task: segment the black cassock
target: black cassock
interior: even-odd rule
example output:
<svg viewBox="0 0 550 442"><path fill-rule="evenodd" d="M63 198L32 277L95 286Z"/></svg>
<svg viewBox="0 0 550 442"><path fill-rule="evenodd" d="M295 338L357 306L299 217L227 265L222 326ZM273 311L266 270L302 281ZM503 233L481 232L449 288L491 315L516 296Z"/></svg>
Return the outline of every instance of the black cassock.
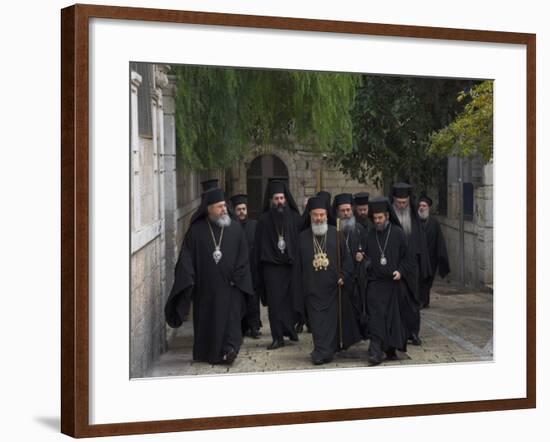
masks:
<svg viewBox="0 0 550 442"><path fill-rule="evenodd" d="M367 238L367 255L371 260L368 276L367 295L367 302L369 313L369 332L372 339L378 339L382 344L382 350L397 349L401 351L406 351L407 331L404 326L400 306L400 299L403 295L403 287L407 279L414 278L415 273L414 266L408 253L406 240L403 230L397 225L390 223L383 232L378 232L375 228L370 231ZM380 248L384 249L389 230L389 235L384 255L387 261L386 265L382 265L380 261L382 254ZM401 280L393 281L393 271L399 271L402 276Z"/></svg>
<svg viewBox="0 0 550 442"><path fill-rule="evenodd" d="M250 329L257 330L261 327L259 297L254 293L253 295L249 296L246 305L245 314L242 321L242 328L243 334ZM255 267L255 234L257 222L256 220L247 219L239 222L245 233L248 247L251 273L253 280L253 286L255 286L254 280L256 272Z"/></svg>
<svg viewBox="0 0 550 442"><path fill-rule="evenodd" d="M238 222L232 222L230 226L223 229L223 236L220 249L223 255L218 264L214 261L213 254L215 247L206 218L199 218L191 225L185 237L175 271L175 282L165 307L166 322L172 327L178 327L182 324L185 306L191 300L193 304L193 326L194 334L193 359L197 361L208 362L213 364L223 362L223 355L232 349L238 352L242 341L241 329L242 305L245 297L253 294L252 283L249 264L248 248L244 232ZM219 242L222 229L211 223L215 239Z"/></svg>
<svg viewBox="0 0 550 442"><path fill-rule="evenodd" d="M362 226L365 232L365 236L369 231L374 228L374 225L370 218L360 218L354 210L354 213L357 223Z"/></svg>
<svg viewBox="0 0 550 442"><path fill-rule="evenodd" d="M420 301L423 306L429 305L430 301L430 292L437 270L443 279L450 272L450 266L444 237L439 222L430 215L427 220L422 220L421 223L424 228L426 238L431 269L431 274L427 278L421 279L419 288L420 292Z"/></svg>
<svg viewBox="0 0 550 442"><path fill-rule="evenodd" d="M403 286L403 295L400 299L401 303L401 312L403 319L409 338L413 335L419 336L420 326L420 310L421 304L419 282L427 277L431 274L431 270L425 232L418 217L416 212L411 208L415 205L411 204L410 208L411 212L411 234L406 238L408 250L412 264L410 271L404 278L405 282Z"/></svg>
<svg viewBox="0 0 550 442"><path fill-rule="evenodd" d="M355 343L361 340L361 336L351 301L345 287L351 285L354 271L350 255L345 249L345 244L341 240L340 249L342 264L342 274L344 281L344 287L342 291L342 342L340 347L339 304L339 299L337 282L339 277L337 269L337 233L335 227L329 225L328 228L326 249L329 261L328 269L315 271L313 266L314 248L311 228L304 230L299 236L299 258L294 269L295 273L299 276L295 289L303 294L313 337L314 349L311 358L330 360L340 348L346 349Z"/></svg>
<svg viewBox="0 0 550 442"><path fill-rule="evenodd" d="M268 306L268 315L270 324L271 334L274 341L283 341L284 336L296 337L294 326L297 316L301 313L303 302L301 298L294 298L297 292L292 289L292 267L295 259L299 229L302 223L302 219L298 212L286 206L284 210L284 215L280 216L274 209L268 209L260 217L256 226L255 245L256 265L255 290L264 305ZM283 253L278 247L278 233L284 232L284 237L286 248Z"/></svg>
<svg viewBox="0 0 550 442"><path fill-rule="evenodd" d="M366 303L367 272L370 265L370 259L365 254L362 261L358 262L356 258L357 253L366 253L367 230L359 223L356 224L352 232L342 232L342 237L346 246L346 250L350 254L354 269L351 283L346 288L353 306L355 315L360 326L361 335L366 339L368 335L367 325L368 319L368 309Z"/></svg>

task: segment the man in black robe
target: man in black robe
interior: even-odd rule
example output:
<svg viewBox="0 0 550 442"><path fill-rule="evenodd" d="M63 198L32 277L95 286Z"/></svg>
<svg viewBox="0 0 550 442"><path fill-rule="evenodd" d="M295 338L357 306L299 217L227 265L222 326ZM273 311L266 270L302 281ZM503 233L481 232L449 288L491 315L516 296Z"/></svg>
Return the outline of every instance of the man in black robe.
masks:
<svg viewBox="0 0 550 442"><path fill-rule="evenodd" d="M353 196L354 202L354 213L356 220L365 230L366 235L370 229L374 227L369 216L369 192L358 192Z"/></svg>
<svg viewBox="0 0 550 442"><path fill-rule="evenodd" d="M421 306L426 309L430 304L430 291L437 271L439 270L440 277L443 278L450 273L450 268L445 240L438 220L429 213L434 202L428 196L424 194L419 198L418 207L418 215L425 232L431 269L431 275L419 281L420 298Z"/></svg>
<svg viewBox="0 0 550 442"><path fill-rule="evenodd" d="M243 194L231 196L230 200L233 206L235 214L238 220L245 233L248 246L251 273L253 280L255 276L255 266L254 261L255 253L254 248L255 242L254 242L256 226L257 221L248 218L247 205L247 195ZM243 335L258 339L261 334L260 305L259 297L255 295L248 297L248 301L245 306L246 308L242 322L242 329Z"/></svg>
<svg viewBox="0 0 550 442"><path fill-rule="evenodd" d="M405 289L404 294L401 298L401 309L409 339L413 345L421 345L421 340L419 336L421 319L420 314L420 308L421 304L419 286L419 281L428 277L431 273L425 232L421 225L412 195L412 185L400 182L393 185L392 190L392 201L393 207L405 235L408 250L412 258L416 277L406 281L403 287Z"/></svg>
<svg viewBox="0 0 550 442"><path fill-rule="evenodd" d="M337 351L345 349L361 340L358 325L348 293L344 288L351 283L353 275L353 263L335 227L328 224L326 204L320 197L310 198L310 226L300 233L298 255L294 271L299 277L294 289L303 294L312 334L314 347L310 357L314 365L318 365L330 362Z"/></svg>
<svg viewBox="0 0 550 442"><path fill-rule="evenodd" d="M196 220L204 215L206 204L205 200L211 191L215 191L219 189L218 184L219 180L216 178L201 181L202 192L201 197L201 202L191 217L187 231L185 233L184 238L187 237L190 228ZM179 308L179 312L182 321L187 321L191 306L191 296L183 296L178 298L180 303ZM176 270L180 264L180 260L185 259L185 254L182 254L180 249L180 254L176 266ZM172 288L172 292L178 288L178 281L175 282ZM233 220L234 218L233 214L229 207L227 207L230 216ZM185 244L185 238L183 242Z"/></svg>
<svg viewBox="0 0 550 442"><path fill-rule="evenodd" d="M369 314L369 326L370 342L368 353L368 360L371 365L378 365L383 361L384 353L389 361L397 358L396 350L406 352L407 336L403 323L400 307L400 299L402 295L402 286L407 279L415 278L407 248L407 241L387 198L380 197L371 199L369 211L375 227L368 232L366 252L371 261L368 274L367 297L367 302Z"/></svg>
<svg viewBox="0 0 550 442"><path fill-rule="evenodd" d="M242 299L253 294L247 245L244 230L228 216L223 191L219 189L211 189L203 194L201 205L194 215L185 237L175 271L175 282L165 307L165 315L168 325L174 328L179 327L183 321L185 306L191 298L193 305L193 327L194 333L193 360L214 364L221 363L232 364L237 356L242 341L241 328Z"/></svg>
<svg viewBox="0 0 550 442"><path fill-rule="evenodd" d="M334 208L331 204L331 195L328 191L322 190L317 193L315 197L321 200L323 205L327 212L327 220L329 225L336 226L336 218L334 212ZM302 333L305 325L309 333L310 327L309 321L305 307L305 299L303 305L298 310L297 319L296 317L295 331L298 333ZM307 229L311 226L309 199L308 200L301 216L301 225L299 230L301 232Z"/></svg>
<svg viewBox="0 0 550 442"><path fill-rule="evenodd" d="M333 204L333 210L340 222L340 228L344 242L346 251L349 254L354 265L354 270L351 282L346 288L353 306L357 320L360 325L361 334L365 340L367 336L367 309L365 295L366 295L367 273L370 262L365 256L367 232L356 220L353 209L353 196L349 193L343 193L335 196Z"/></svg>
<svg viewBox="0 0 550 442"><path fill-rule="evenodd" d="M296 255L299 231L302 221L295 202L285 183L277 180L271 180L268 184L264 198L264 210L257 223L255 239L256 269L255 290L263 304L267 306L272 338L272 342L267 348L271 350L279 348L285 345L284 340L285 335L293 341L299 340L294 327L298 313L302 308L302 300L293 298L295 293L292 289L292 268Z"/></svg>

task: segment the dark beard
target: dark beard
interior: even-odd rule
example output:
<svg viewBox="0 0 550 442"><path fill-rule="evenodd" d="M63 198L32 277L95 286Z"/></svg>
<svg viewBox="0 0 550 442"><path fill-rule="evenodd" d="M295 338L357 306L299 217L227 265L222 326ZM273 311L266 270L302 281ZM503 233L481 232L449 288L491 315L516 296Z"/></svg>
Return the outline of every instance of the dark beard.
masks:
<svg viewBox="0 0 550 442"><path fill-rule="evenodd" d="M375 224L375 227L378 232L383 232L389 224L389 221L387 220L382 224Z"/></svg>

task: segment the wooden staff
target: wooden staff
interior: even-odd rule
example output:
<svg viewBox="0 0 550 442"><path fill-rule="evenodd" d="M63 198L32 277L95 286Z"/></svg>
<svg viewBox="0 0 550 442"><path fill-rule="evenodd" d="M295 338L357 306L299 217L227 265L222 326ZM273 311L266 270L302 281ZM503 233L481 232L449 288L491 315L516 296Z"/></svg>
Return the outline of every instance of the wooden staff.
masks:
<svg viewBox="0 0 550 442"><path fill-rule="evenodd" d="M338 291L338 311L339 333L339 338L340 349L344 348L343 347L343 341L342 318L342 291L341 286L337 281ZM336 228L337 234L336 238L337 252L337 268L338 280L343 279L341 269L341 264L340 241L340 219L336 218Z"/></svg>

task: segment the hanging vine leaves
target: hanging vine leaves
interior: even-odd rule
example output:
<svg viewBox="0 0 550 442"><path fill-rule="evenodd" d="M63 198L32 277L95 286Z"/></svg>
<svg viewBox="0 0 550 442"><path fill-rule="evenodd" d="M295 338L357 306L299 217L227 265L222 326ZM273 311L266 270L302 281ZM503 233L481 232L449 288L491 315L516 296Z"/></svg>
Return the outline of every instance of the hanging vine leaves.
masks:
<svg viewBox="0 0 550 442"><path fill-rule="evenodd" d="M284 148L293 149L296 142L306 144L311 148L320 152L326 152L338 145L340 151L350 151L352 143L352 126L350 113L359 79L359 75L295 71L225 68L193 66L177 66L173 68L177 80L176 107L176 126L178 147L187 166L196 170L203 170L226 167L249 150L252 145L271 143Z"/></svg>

